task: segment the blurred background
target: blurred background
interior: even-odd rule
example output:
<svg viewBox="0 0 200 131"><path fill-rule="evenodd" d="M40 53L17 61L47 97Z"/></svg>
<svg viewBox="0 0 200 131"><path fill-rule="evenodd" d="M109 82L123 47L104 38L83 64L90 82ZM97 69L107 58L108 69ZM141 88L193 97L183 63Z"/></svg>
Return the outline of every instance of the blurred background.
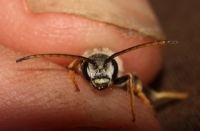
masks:
<svg viewBox="0 0 200 131"><path fill-rule="evenodd" d="M165 58L164 68L160 76L155 83L157 87L162 87L161 90L175 90L184 92L188 92L190 96L187 100L171 104L171 105L164 108L158 110L158 118L166 131L200 131L200 1L198 0L161 0L150 0L151 4L154 9L156 15L157 15L163 29L168 39L174 40L178 40L179 44L175 46L166 48L164 56Z"/></svg>

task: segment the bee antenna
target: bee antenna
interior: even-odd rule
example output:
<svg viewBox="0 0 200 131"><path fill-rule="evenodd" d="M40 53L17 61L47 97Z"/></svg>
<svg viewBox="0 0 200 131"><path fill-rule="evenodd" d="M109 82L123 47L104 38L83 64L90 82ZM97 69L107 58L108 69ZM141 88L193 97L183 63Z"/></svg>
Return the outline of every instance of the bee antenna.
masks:
<svg viewBox="0 0 200 131"><path fill-rule="evenodd" d="M95 63L93 60L83 56L68 54L34 54L36 55L31 55L20 58L16 60L16 63L31 59L38 58L42 58L55 57L59 57L68 58L66 57L72 58L76 58L80 59L85 60L94 65Z"/></svg>
<svg viewBox="0 0 200 131"><path fill-rule="evenodd" d="M148 47L148 46L161 45L161 46L171 44L176 44L179 42L175 40L170 41L172 40L154 40L156 41L152 41L136 45L120 51L113 54L106 59L104 63L105 64L112 60L114 58L118 56L134 50L141 48Z"/></svg>

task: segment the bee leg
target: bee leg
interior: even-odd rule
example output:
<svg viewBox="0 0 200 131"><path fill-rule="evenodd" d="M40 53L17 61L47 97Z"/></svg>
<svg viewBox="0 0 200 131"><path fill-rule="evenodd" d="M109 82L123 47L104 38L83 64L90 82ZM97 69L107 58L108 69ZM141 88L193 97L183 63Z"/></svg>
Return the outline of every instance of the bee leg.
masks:
<svg viewBox="0 0 200 131"><path fill-rule="evenodd" d="M188 96L188 94L187 93L177 92L167 91L163 91L159 92L154 90L150 88L146 88L145 91L145 92L148 96L151 101L156 104L157 103L163 103L164 100L164 103L170 101L179 100L183 100L187 98Z"/></svg>
<svg viewBox="0 0 200 131"><path fill-rule="evenodd" d="M81 61L77 59L73 61L68 65L67 70L68 68L69 72L70 77L74 84L76 89L75 91L77 92L81 91L80 90L75 78L76 73L76 69L80 62Z"/></svg>
<svg viewBox="0 0 200 131"><path fill-rule="evenodd" d="M187 93L176 92L172 92L164 91L162 92L154 92L154 96L156 100L165 99L182 100L185 99L189 96L188 95Z"/></svg>
<svg viewBox="0 0 200 131"><path fill-rule="evenodd" d="M151 104L149 100L144 93L143 90L142 82L141 81L138 77L138 76L132 74L128 74L130 75L130 78L134 84L135 85L134 94L141 99L144 104L146 104L146 105L151 107Z"/></svg>
<svg viewBox="0 0 200 131"><path fill-rule="evenodd" d="M142 89L142 84L138 77L137 76L130 73L130 74L125 75L121 77L115 79L114 82L115 85L120 85L124 86L125 84L126 89L130 94L130 103L132 115L133 121L135 121L134 104L134 96L136 96L140 98L143 102L144 103L150 107L152 108L150 102L143 92Z"/></svg>
<svg viewBox="0 0 200 131"><path fill-rule="evenodd" d="M132 121L135 121L135 118L134 105L135 107L134 102L134 93L133 88L134 90L133 84L134 83L132 83L130 78L133 78L129 75L126 75L122 76L118 78L117 78L113 81L115 85L119 85L121 87L126 87L126 89L130 94L130 102L132 117Z"/></svg>

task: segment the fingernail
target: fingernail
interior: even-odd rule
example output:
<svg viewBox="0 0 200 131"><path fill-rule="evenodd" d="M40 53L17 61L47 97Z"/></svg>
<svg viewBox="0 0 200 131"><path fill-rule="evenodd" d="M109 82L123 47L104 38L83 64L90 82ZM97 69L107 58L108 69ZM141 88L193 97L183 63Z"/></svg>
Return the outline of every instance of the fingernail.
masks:
<svg viewBox="0 0 200 131"><path fill-rule="evenodd" d="M157 39L161 39L165 38L160 27L157 19L153 12L148 0L126 0L126 2L123 1L125 0L115 0L114 2L109 0L103 0L99 1L89 0L78 1L70 0L42 0L38 1L32 0L26 0L29 8L32 12L37 13L51 12L64 13L68 13L78 15L80 15L84 17L95 20L100 21L121 27L129 30L133 30L145 35L151 36Z"/></svg>

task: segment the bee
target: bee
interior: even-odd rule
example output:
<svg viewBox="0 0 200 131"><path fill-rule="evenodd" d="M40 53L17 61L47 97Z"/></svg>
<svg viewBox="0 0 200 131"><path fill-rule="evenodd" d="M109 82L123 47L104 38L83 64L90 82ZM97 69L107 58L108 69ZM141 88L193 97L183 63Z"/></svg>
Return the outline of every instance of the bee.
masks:
<svg viewBox="0 0 200 131"><path fill-rule="evenodd" d="M134 96L136 96L140 98L145 104L151 106L149 99L146 96L143 92L142 87L142 83L138 77L138 76L132 73L127 73L123 75L119 75L123 70L122 63L121 59L118 57L124 54L137 49L146 47L150 46L174 44L178 43L176 42L178 41L160 40L156 40L154 41L153 41L142 43L120 51L115 53L111 51L111 50L107 48L99 49L94 49L91 51L86 51L83 55L63 54L39 54L31 55L20 58L16 60L17 63L20 62L31 59L36 58L60 57L69 58L74 58L74 61L68 65L68 69L70 72L71 79L72 79L77 91L79 91L79 88L77 83L75 79L75 74L77 71L80 72L85 79L90 82L93 87L98 90L101 91L113 85L124 88L129 92L130 96L130 102L131 110L133 121L135 121L134 104ZM166 97L171 95L170 92L169 94L164 94L167 96ZM185 96L180 96L181 99ZM172 97L177 97L172 95Z"/></svg>

